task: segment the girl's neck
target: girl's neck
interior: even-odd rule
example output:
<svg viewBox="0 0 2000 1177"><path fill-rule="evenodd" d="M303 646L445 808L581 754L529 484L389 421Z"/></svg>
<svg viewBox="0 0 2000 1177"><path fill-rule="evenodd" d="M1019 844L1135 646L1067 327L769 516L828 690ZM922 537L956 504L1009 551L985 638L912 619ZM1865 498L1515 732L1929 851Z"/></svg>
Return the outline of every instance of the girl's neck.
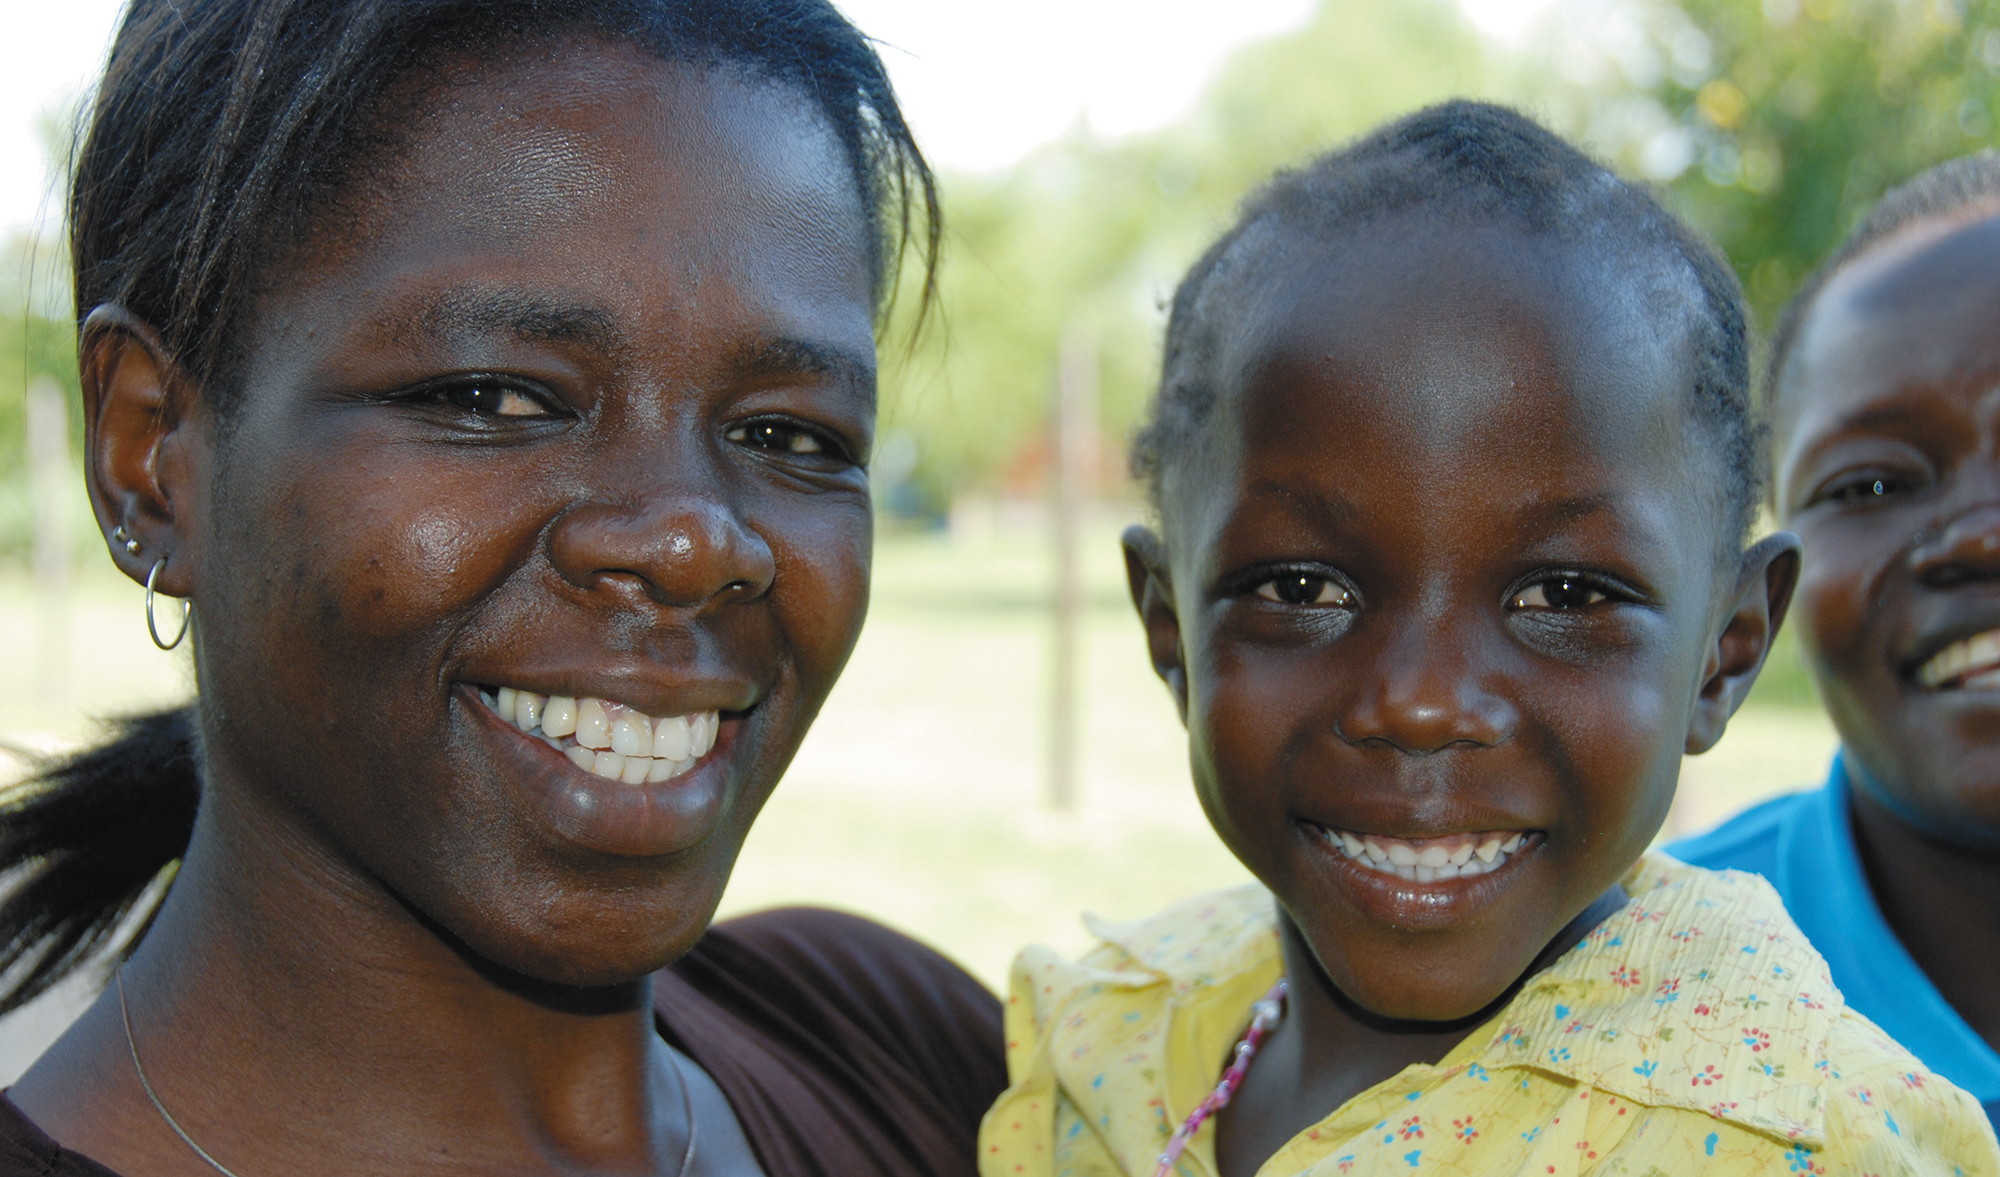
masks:
<svg viewBox="0 0 2000 1177"><path fill-rule="evenodd" d="M1218 1118L1216 1154L1222 1177L1249 1177L1286 1143L1357 1096L1411 1066L1436 1064L1510 1001L1526 981L1550 965L1629 900L1622 888L1614 887L1563 929L1536 959L1532 966L1489 1006L1466 1018L1447 1022L1397 1021L1378 1017L1355 1005L1326 978L1304 937L1281 909L1279 916L1281 949L1290 988L1285 1018L1259 1052L1239 1092Z"/></svg>
<svg viewBox="0 0 2000 1177"><path fill-rule="evenodd" d="M1869 885L1888 925L1944 998L1990 1046L2000 1050L2000 992L1990 982L2000 964L2000 854L1938 840L1913 828L1875 800L1866 788L1854 787L1850 792L1857 847Z"/></svg>
<svg viewBox="0 0 2000 1177"><path fill-rule="evenodd" d="M543 1158L547 1171L670 1172L685 1140L679 1081L654 1027L647 984L584 990L537 985L473 957L368 878L225 803L206 805L180 872L153 928L124 970L134 1042L158 1097L192 1138L244 1177L291 1170L368 1174L514 1171L526 1157ZM57 1140L116 1169L161 1173L168 1156L194 1161L182 1171L214 1175L173 1137L137 1082L114 987L14 1090L15 1102Z"/></svg>

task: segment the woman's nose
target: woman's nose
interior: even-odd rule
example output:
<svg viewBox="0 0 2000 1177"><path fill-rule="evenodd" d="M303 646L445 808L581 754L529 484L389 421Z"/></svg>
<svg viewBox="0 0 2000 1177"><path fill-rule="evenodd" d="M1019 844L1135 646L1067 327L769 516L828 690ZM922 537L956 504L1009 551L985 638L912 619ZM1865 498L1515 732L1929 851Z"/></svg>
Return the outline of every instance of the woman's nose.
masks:
<svg viewBox="0 0 2000 1177"><path fill-rule="evenodd" d="M1962 583L2000 578L2000 503L1988 503L1962 511L1912 551L1912 559L1918 580L1929 588L1947 588Z"/></svg>
<svg viewBox="0 0 2000 1177"><path fill-rule="evenodd" d="M729 504L685 488L660 487L622 501L585 503L570 510L558 523L551 538L551 556L558 573L570 584L590 592L608 588L642 594L657 605L696 610L721 600L753 600L769 592L775 575L775 558L768 543Z"/></svg>
<svg viewBox="0 0 2000 1177"><path fill-rule="evenodd" d="M1519 712L1511 702L1482 684L1472 651L1477 639L1463 639L1419 622L1385 645L1373 665L1363 669L1335 730L1347 744L1379 742L1413 755L1429 754L1457 745L1472 747L1496 746L1511 737L1519 724Z"/></svg>

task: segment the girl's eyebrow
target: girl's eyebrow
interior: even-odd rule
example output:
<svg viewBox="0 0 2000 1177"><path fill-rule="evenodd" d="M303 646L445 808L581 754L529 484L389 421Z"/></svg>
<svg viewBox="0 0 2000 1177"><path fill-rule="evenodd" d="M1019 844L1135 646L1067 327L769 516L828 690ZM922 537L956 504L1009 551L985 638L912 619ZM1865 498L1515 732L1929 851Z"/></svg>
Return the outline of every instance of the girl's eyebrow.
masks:
<svg viewBox="0 0 2000 1177"><path fill-rule="evenodd" d="M1586 495L1566 496L1536 500L1524 506L1517 514L1516 524L1523 530L1552 531L1565 524L1612 509L1618 497L1608 491Z"/></svg>

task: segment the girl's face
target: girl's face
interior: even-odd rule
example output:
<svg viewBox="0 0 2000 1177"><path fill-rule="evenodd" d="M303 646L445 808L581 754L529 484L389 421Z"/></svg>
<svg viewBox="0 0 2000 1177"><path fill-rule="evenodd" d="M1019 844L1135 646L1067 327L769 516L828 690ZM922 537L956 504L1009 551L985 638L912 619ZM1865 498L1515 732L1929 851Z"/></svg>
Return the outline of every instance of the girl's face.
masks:
<svg viewBox="0 0 2000 1177"><path fill-rule="evenodd" d="M1615 884L1646 848L1668 810L1683 753L1711 743L1761 660L1763 637L1718 646L1739 579L1734 558L1719 567L1722 465L1689 449L1710 439L1687 407L1688 341L1670 307L1692 303L1691 281L1664 272L1642 291L1628 261L1604 268L1546 241L1402 220L1331 249L1286 240L1251 244L1272 272L1249 294L1217 368L1240 376L1211 420L1209 451L1186 456L1164 489L1166 568L1132 545L1134 582L1157 666L1183 704L1198 792L1215 829L1276 896L1334 986L1379 1017L1441 1021L1467 1017L1500 997L1563 928Z"/></svg>
<svg viewBox="0 0 2000 1177"><path fill-rule="evenodd" d="M589 985L643 976L690 946L712 914L744 835L840 671L863 623L871 547L871 506L862 463L872 440L875 385L867 227L841 146L798 95L746 76L676 65L591 40L528 49L508 64L442 86L397 130L408 137L394 164L368 178L273 281L248 332L241 405L188 465L170 561L197 602L203 728L213 796L259 832L405 902L489 959L548 981ZM564 749L521 729L518 692L543 700L536 726ZM616 761L573 749L609 740ZM642 725L659 756L634 748ZM544 720L574 700L568 724Z"/></svg>
<svg viewBox="0 0 2000 1177"><path fill-rule="evenodd" d="M1805 649L1820 691L1872 796L1911 824L1947 841L2000 850L2000 215L1924 226L1845 267L1817 298L1783 375L1778 468L1778 508L1806 542L1800 596Z"/></svg>

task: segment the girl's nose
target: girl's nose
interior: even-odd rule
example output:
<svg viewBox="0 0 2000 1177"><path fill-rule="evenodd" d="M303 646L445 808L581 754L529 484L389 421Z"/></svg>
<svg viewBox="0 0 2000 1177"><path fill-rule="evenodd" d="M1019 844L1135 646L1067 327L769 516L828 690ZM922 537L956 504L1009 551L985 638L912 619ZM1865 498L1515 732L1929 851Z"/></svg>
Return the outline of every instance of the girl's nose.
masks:
<svg viewBox="0 0 2000 1177"><path fill-rule="evenodd" d="M1929 588L1949 588L1962 583L2000 578L2000 503L1989 502L1960 512L1913 549L1911 556L1918 580Z"/></svg>
<svg viewBox="0 0 2000 1177"><path fill-rule="evenodd" d="M1514 735L1520 716L1512 702L1483 685L1468 648L1478 639L1461 639L1418 622L1404 637L1388 643L1375 665L1363 670L1345 714L1336 722L1336 731L1347 744L1378 742L1412 755L1429 754L1455 746L1482 747L1498 745Z"/></svg>
<svg viewBox="0 0 2000 1177"><path fill-rule="evenodd" d="M572 509L556 524L551 540L551 556L558 573L571 585L590 591L609 590L641 593L656 605L698 610L719 602L758 599L770 590L775 574L775 558L766 540L726 503L687 488L660 487L625 501L588 503Z"/></svg>

